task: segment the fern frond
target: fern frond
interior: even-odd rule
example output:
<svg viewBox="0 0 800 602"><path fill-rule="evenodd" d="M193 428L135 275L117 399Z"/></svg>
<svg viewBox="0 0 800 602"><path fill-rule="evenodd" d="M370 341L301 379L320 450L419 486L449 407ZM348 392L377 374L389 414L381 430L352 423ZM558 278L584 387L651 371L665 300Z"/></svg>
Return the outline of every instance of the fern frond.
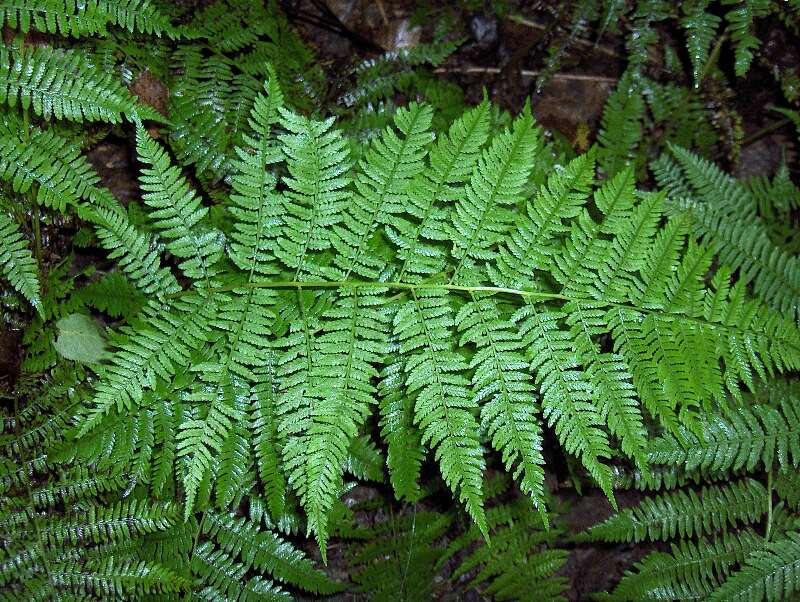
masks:
<svg viewBox="0 0 800 602"><path fill-rule="evenodd" d="M16 222L4 211L0 211L0 272L3 276L38 312L42 312L42 302L40 296L40 288L37 264Z"/></svg>
<svg viewBox="0 0 800 602"><path fill-rule="evenodd" d="M272 229L280 224L279 210L280 200L275 193L276 179L268 170L269 166L279 161L283 156L271 137L272 128L279 119L278 109L283 106L283 95L273 71L271 76L264 89L267 95L259 94L255 99L250 118L250 124L253 134L244 136L245 148L237 148L238 159L234 167L236 172L232 178L231 213L235 220L235 229L232 235L233 242L229 253L232 261L252 279L256 276L266 276L276 273L271 247Z"/></svg>
<svg viewBox="0 0 800 602"><path fill-rule="evenodd" d="M695 87L700 86L700 78L708 61L711 44L721 20L718 16L707 11L710 0L696 0L682 5L684 16L679 24L686 30L686 43L692 67L692 74Z"/></svg>
<svg viewBox="0 0 800 602"><path fill-rule="evenodd" d="M800 462L800 411L795 400L785 400L779 409L764 405L757 405L750 408L740 408L723 416L712 415L701 423L697 434L684 427L680 428L678 436L665 435L651 441L648 445L648 459L652 464L676 465L683 466L688 470L711 470L752 471L759 465L769 468L776 464L783 470Z"/></svg>
<svg viewBox="0 0 800 602"><path fill-rule="evenodd" d="M59 135L52 129L44 130L34 127L26 129L20 121L7 114L0 122L0 178L10 182L14 192L28 193L36 183L36 201L40 204L64 212L67 206L84 199L105 204L117 204L109 192L94 187L99 178L83 155L78 145Z"/></svg>
<svg viewBox="0 0 800 602"><path fill-rule="evenodd" d="M588 530L586 537L593 541L628 541L637 542L645 540L664 541L678 536L682 538L711 533L743 523L748 524L756 521L767 511L767 497L765 488L756 480L744 479L724 485L705 486L698 494L691 490L681 490L645 499L637 506L623 510Z"/></svg>
<svg viewBox="0 0 800 602"><path fill-rule="evenodd" d="M26 33L32 29L47 33L76 37L106 34L108 25L120 26L128 31L160 35L164 32L173 37L174 30L169 21L150 0L92 0L88 2L79 2L75 0L1 0L0 5L0 21L14 29L19 29Z"/></svg>
<svg viewBox="0 0 800 602"><path fill-rule="evenodd" d="M50 574L49 578L55 586L65 588L88 595L97 594L114 598L151 594L166 595L183 591L189 588L189 582L166 567L150 562L121 559L112 556L101 560L90 560L85 563L67 563L59 566Z"/></svg>
<svg viewBox="0 0 800 602"><path fill-rule="evenodd" d="M431 107L412 104L407 108L399 109L394 118L394 127L388 126L379 138L375 139L361 160L354 182L359 197L346 204L342 223L332 226L335 234L331 242L337 252L335 263L343 275L338 279L346 280L354 274L366 279L375 279L384 266L367 252L367 246L371 241L379 224L392 222L394 214L404 212L408 202L410 181L422 172L428 144L434 137L428 130L432 115Z"/></svg>
<svg viewBox="0 0 800 602"><path fill-rule="evenodd" d="M0 100L14 107L19 102L23 109L33 108L34 113L45 118L69 119L75 121L101 121L117 123L124 117L131 118L137 113L144 117L153 118L152 113L136 105L135 98L109 73L102 71L89 56L77 50L54 49L50 47L28 46L20 52L11 51L7 47L0 48Z"/></svg>
<svg viewBox="0 0 800 602"><path fill-rule="evenodd" d="M770 238L768 230L756 214L757 202L743 184L732 179L713 164L679 147L671 146L671 151L678 161L678 166L664 155L652 165L659 185L677 193L673 211L689 210L696 234L719 254L721 261L733 269L737 269L744 282L752 282L754 291L776 309L792 317L797 315L796 299L800 293L800 263L797 258L777 246Z"/></svg>
<svg viewBox="0 0 800 602"><path fill-rule="evenodd" d="M502 243L495 263L489 267L492 278L498 285L522 289L530 288L537 278L536 272L547 268L558 249L559 236L569 232L563 221L577 216L581 207L587 200L595 172L594 153L579 156L563 167L558 167L549 177L546 184L539 189L532 200L527 203L527 214L519 217L519 223Z"/></svg>
<svg viewBox="0 0 800 602"><path fill-rule="evenodd" d="M131 327L121 329L125 338L112 358L104 380L99 383L80 428L80 433L85 434L95 427L113 407L120 412L140 402L146 390L155 388L157 376L168 381L180 369L188 365L193 351L210 336L211 327L210 322L216 311L215 304L205 297L182 297L173 307L154 305L145 308L140 319Z"/></svg>
<svg viewBox="0 0 800 602"><path fill-rule="evenodd" d="M280 136L286 158L289 175L283 179L289 190L284 194L283 223L276 241L275 256L294 272L295 281L311 275L324 278L332 275L330 270L314 261L315 252L328 250L331 245L331 228L341 221L343 208L350 201L352 193L347 188L350 182L347 143L339 131L332 129L333 118L319 123L281 108L281 124L290 133Z"/></svg>
<svg viewBox="0 0 800 602"><path fill-rule="evenodd" d="M342 485L342 475L350 444L357 435L372 405L376 404L373 379L379 375L373 364L379 361L386 350L386 335L388 319L381 297L360 292L340 296L337 306L323 313L320 318L322 327L314 338L307 390L288 395L281 403L281 432L287 441L283 448L283 455L289 482L298 493L308 516L309 531L316 533L323 555L327 536L327 517Z"/></svg>
<svg viewBox="0 0 800 602"><path fill-rule="evenodd" d="M404 362L399 356L396 342L392 344L391 354L395 359L384 368L378 388L380 399L380 417L381 435L388 444L387 460L390 482L397 498L414 502L420 498L420 472L425 453L421 441L421 433L414 423L414 399L405 393Z"/></svg>
<svg viewBox="0 0 800 602"><path fill-rule="evenodd" d="M94 223L100 245L109 252L109 258L116 259L121 269L144 294L153 295L162 300L168 295L178 292L181 288L176 279L166 266L162 266L154 238L148 234L137 229L122 212L96 207L89 209L82 214Z"/></svg>
<svg viewBox="0 0 800 602"><path fill-rule="evenodd" d="M628 571L607 599L612 600L697 599L706 599L750 552L763 546L763 540L749 531L743 531L737 534L726 534L711 540L703 538L696 542L686 540L671 545L671 553L653 552L635 565L636 572Z"/></svg>
<svg viewBox="0 0 800 602"><path fill-rule="evenodd" d="M732 574L720 588L712 593L708 599L712 601L732 600L753 601L765 599L769 601L787 599L800 587L800 533L790 531L785 538L766 543L761 549L755 549L745 558L741 570Z"/></svg>
<svg viewBox="0 0 800 602"><path fill-rule="evenodd" d="M235 557L240 557L244 565L250 569L266 572L279 581L294 585L316 595L327 595L341 590L341 586L312 565L300 550L271 531L260 529L258 525L244 518L237 518L232 515L208 511L204 525L204 533L215 540L225 552Z"/></svg>
<svg viewBox="0 0 800 602"><path fill-rule="evenodd" d="M280 429L277 398L276 355L273 351L266 358L263 366L257 373L257 384L253 388L253 400L251 410L251 440L253 445L257 466L270 514L275 521L284 515L287 486L281 459L283 440L280 435Z"/></svg>
<svg viewBox="0 0 800 602"><path fill-rule="evenodd" d="M176 437L176 453L179 458L186 457L183 479L185 491L185 520L193 512L199 488L217 459L222 462L223 451L234 452L236 450L223 450L231 434L235 436L237 427L244 420L249 390L245 385L232 377L224 365L211 363L192 366L194 370L200 372L202 382L187 395L187 401L196 406L194 414L180 424ZM242 469L231 464L243 458L246 462L247 445L240 455L227 457L228 467L221 467L222 488L228 480L234 488L243 484L238 480ZM223 508L238 492L223 492L225 498L218 501ZM232 473L226 476L225 471Z"/></svg>
<svg viewBox="0 0 800 602"><path fill-rule="evenodd" d="M734 67L737 76L742 76L748 71L756 50L760 44L759 38L754 35L751 30L755 18L768 14L771 8L771 3L765 0L725 0L721 3L728 5L739 5L725 13L725 19L728 23L728 27L734 47L734 54L735 58Z"/></svg>
<svg viewBox="0 0 800 602"><path fill-rule="evenodd" d="M512 319L518 323L526 350L526 355L541 393L543 413L548 422L555 430L561 444L567 452L577 455L587 470L611 500L613 500L610 468L602 461L612 456L607 434L602 428L605 422L602 415L593 403L591 379L578 368L578 359L569 333L562 329L559 323L567 314L535 307L532 303L521 308Z"/></svg>
<svg viewBox="0 0 800 602"><path fill-rule="evenodd" d="M463 194L463 184L468 180L479 157L480 149L488 137L489 121L489 102L484 103L466 112L450 126L449 132L439 137L429 154L429 167L416 177L409 188L405 211L412 219L396 214L385 226L387 237L398 247L397 256L402 262L398 270L398 281L415 281L441 272L445 267L446 251L440 243L446 236L446 206L461 198Z"/></svg>
<svg viewBox="0 0 800 602"><path fill-rule="evenodd" d="M282 590L270 581L258 577L246 578L246 566L236 561L222 550L216 549L212 542L207 541L199 544L192 557L191 566L193 573L200 578L202 587L199 591L194 592L194 596L202 600L215 601L233 599L244 602L288 602L292 599L290 595Z"/></svg>
<svg viewBox="0 0 800 602"><path fill-rule="evenodd" d="M630 164L636 167L637 152L642 136L641 124L645 111L645 104L641 93L636 85L633 73L629 72L623 76L605 104L598 134L599 149L597 154L598 164L608 177L613 176Z"/></svg>

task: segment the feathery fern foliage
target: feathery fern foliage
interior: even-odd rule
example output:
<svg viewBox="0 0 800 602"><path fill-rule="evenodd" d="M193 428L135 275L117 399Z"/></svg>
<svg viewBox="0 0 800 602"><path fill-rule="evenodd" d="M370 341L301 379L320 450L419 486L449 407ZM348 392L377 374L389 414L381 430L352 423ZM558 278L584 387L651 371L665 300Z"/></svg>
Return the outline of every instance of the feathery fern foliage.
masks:
<svg viewBox="0 0 800 602"><path fill-rule="evenodd" d="M651 149L638 132L683 107L688 116L664 134L665 140L702 147L701 109L677 88L619 87L604 118L599 147L568 162L553 158L528 104L514 120L484 102L456 116L437 109L448 92L410 69L440 63L453 45L428 46L363 65L355 78L367 87L326 118L318 65L274 4L224 0L180 21L180 10L144 0L0 3L0 17L8 27L67 36L108 36L99 52L14 42L0 48L0 176L5 185L0 218L0 271L38 313L25 334L26 358L0 422L0 599L287 599L295 592L319 598L345 589L301 552L303 537L315 536L323 562L334 538L353 538L353 588L379 599L427 599L438 594L437 578L495 599L563 599L567 583L555 574L567 560L546 472L564 459L576 482L598 486L616 509L615 489L626 480L655 493L589 530L583 540L672 542L646 558L611 591L610 597L778 598L795 591L800 417L795 390L775 384L800 368L796 265L788 233L764 224L771 212L787 215L799 205L788 175L741 184L676 145L653 166L662 191L637 190L636 175ZM82 150L96 133L79 134L86 121L132 135L142 198L123 207L104 187ZM68 259L40 270L26 242L25 211L81 234L75 246L106 254L95 270ZM109 357L81 364L56 352L57 322L77 312L103 318ZM352 527L358 481L382 482L394 502L367 501L398 512L368 529ZM725 19L746 67L751 21L762 9L747 2ZM695 51L705 53L717 25L700 2L683 10L686 30L702 29ZM170 98L137 100L132 91L149 64L166 82ZM131 36L154 33L182 42L163 40L149 57ZM641 9L630 16L649 32L667 13ZM381 99L385 111L364 127L357 110ZM395 90L419 92L416 101L395 109L387 97ZM445 513L434 506L453 498Z"/></svg>

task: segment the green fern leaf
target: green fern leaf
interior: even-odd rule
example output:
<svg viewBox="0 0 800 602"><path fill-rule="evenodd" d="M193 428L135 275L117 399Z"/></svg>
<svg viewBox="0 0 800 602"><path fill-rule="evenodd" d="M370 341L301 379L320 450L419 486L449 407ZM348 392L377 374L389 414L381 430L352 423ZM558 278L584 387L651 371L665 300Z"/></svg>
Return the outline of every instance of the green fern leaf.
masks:
<svg viewBox="0 0 800 602"><path fill-rule="evenodd" d="M520 485L522 491L531 497L546 523L547 518L544 494L544 478L541 427L536 417L538 411L533 380L527 372L528 367L521 338L511 322L502 318L497 304L490 298L474 299L464 305L454 319L461 332L460 344L471 343L477 347L469 367L474 370L472 378L473 405L481 407L482 426L489 436L493 447L502 453L505 466L516 478L522 477Z"/></svg>
<svg viewBox="0 0 800 602"><path fill-rule="evenodd" d="M668 493L643 500L638 506L625 509L588 530L587 539L594 541L630 541L637 542L645 540L663 541L678 536L682 538L711 533L742 523L753 523L766 512L766 489L758 482L751 479L745 479L724 485L704 487L698 495L692 490Z"/></svg>
<svg viewBox="0 0 800 602"><path fill-rule="evenodd" d="M40 288L37 264L23 236L14 220L3 211L0 211L0 272L3 276L40 313L42 312L42 302L40 296Z"/></svg>
<svg viewBox="0 0 800 602"><path fill-rule="evenodd" d="M391 353L395 360L386 366L382 372L378 389L380 397L381 435L388 444L387 463L391 485L397 498L413 502L418 500L421 495L419 480L421 467L425 454L421 441L421 434L414 424L414 401L412 397L405 394L404 379L405 368L404 361L400 359L396 343L391 343Z"/></svg>
<svg viewBox="0 0 800 602"><path fill-rule="evenodd" d="M453 316L445 290L430 289L413 293L413 299L401 306L394 318L394 331L400 346L400 352L408 359L405 367L407 393L415 396L414 419L422 431L422 443L436 450L436 457L446 483L457 495L484 534L486 530L482 493L483 451L479 442L478 425L472 413L476 406L469 394L469 383L464 374L468 367L462 357L451 349L451 332Z"/></svg>
<svg viewBox="0 0 800 602"><path fill-rule="evenodd" d="M160 35L164 32L174 36L174 31L170 23L149 0L94 0L85 3L73 0L3 0L0 4L0 19L12 29L19 29L26 33L32 28L45 33L67 35L75 37L88 35L107 34L107 25L117 25L131 31Z"/></svg>
<svg viewBox="0 0 800 602"><path fill-rule="evenodd" d="M6 48L0 48L0 100L14 107L18 101L24 110L32 107L34 113L47 119L52 116L58 119L100 121L119 123L123 116L131 118L138 113L143 117L154 118L153 112L136 106L135 99L112 75L101 70L90 56L76 50L64 50L47 47L29 46L20 52L11 52Z"/></svg>
<svg viewBox="0 0 800 602"><path fill-rule="evenodd" d="M725 583L707 599L714 601L731 600L753 601L766 599L770 601L790 598L800 585L800 533L790 531L785 538L766 543L761 549L754 549L745 559L741 570L731 575Z"/></svg>
<svg viewBox="0 0 800 602"><path fill-rule="evenodd" d="M701 538L698 542L684 541L671 545L671 553L653 552L635 565L636 572L627 572L607 599L616 601L668 599L707 599L711 593L732 571L735 565L743 561L750 551L763 546L764 541L747 530L734 535L724 534L720 537L712 540Z"/></svg>
<svg viewBox="0 0 800 602"><path fill-rule="evenodd" d="M566 314L536 308L532 303L520 309L512 319L518 323L525 347L527 358L541 392L543 413L550 425L554 427L560 442L567 452L577 455L590 474L613 502L610 468L602 461L612 456L607 435L602 429L604 423L603 416L593 403L591 381L587 375L578 369L578 360L569 334L560 327L559 322Z"/></svg>
<svg viewBox="0 0 800 602"><path fill-rule="evenodd" d="M140 176L141 187L144 192L143 199L152 210L150 215L156 228L167 241L166 247L176 257L182 260L180 266L188 278L204 281L206 285L210 285L215 274L214 264L221 255L222 245L218 232L201 224L208 211L190 188L178 169L170 164L169 158L160 145L151 138L139 122L136 134L137 153L140 161L146 165Z"/></svg>
<svg viewBox="0 0 800 602"><path fill-rule="evenodd" d="M315 336L308 375L309 389L289 396L281 402L281 433L286 439L283 454L290 485L298 492L309 519L309 531L315 532L324 555L328 515L342 485L342 476L349 446L358 433L375 400L375 388L371 381L379 375L373 365L386 351L386 332L388 319L380 297L356 292L340 297L337 306L321 315L322 330Z"/></svg>
<svg viewBox="0 0 800 602"><path fill-rule="evenodd" d="M392 222L394 214L403 212L408 204L410 182L424 169L423 159L427 153L427 146L434 136L428 131L432 115L431 107L412 104L406 109L399 109L394 118L394 124L402 137L390 125L372 144L359 164L360 168L355 178L355 187L359 195L358 199L347 204L342 223L332 226L335 234L331 242L337 252L335 262L342 274L339 279L346 280L354 274L366 279L375 279L384 266L371 254L366 252L378 224Z"/></svg>
<svg viewBox="0 0 800 602"><path fill-rule="evenodd" d="M775 462L783 470L800 462L800 411L795 400L785 400L779 409L764 405L758 405L751 408L741 408L724 416L711 416L702 423L698 435L682 427L677 436L667 435L652 440L648 446L648 460L654 464L683 465L688 470L743 470L752 471L760 464L770 469Z"/></svg>
<svg viewBox="0 0 800 602"><path fill-rule="evenodd" d="M82 421L79 433L84 434L99 424L103 417L114 407L119 413L140 402L146 390L155 388L157 376L167 380L179 369L188 365L193 351L210 336L210 321L215 312L214 304L204 297L183 297L174 307L154 305L146 307L140 320L122 330L126 338L112 358L104 380L99 383L86 415Z"/></svg>
<svg viewBox="0 0 800 602"><path fill-rule="evenodd" d="M281 125L290 132L280 137L286 157L289 176L283 179L289 190L283 196L283 223L276 241L275 256L289 268L294 270L294 280L310 276L323 277L334 276L334 272L325 266L319 265L313 256L318 252L328 250L331 245L331 228L341 220L344 206L351 198L352 194L347 188L350 182L347 144L340 132L332 128L333 118L319 123L281 108Z"/></svg>
<svg viewBox="0 0 800 602"><path fill-rule="evenodd" d="M475 262L491 259L494 255L492 248L508 232L511 215L509 208L521 203L531 168L531 161L522 158L535 156L540 144L529 104L515 121L511 130L494 137L489 147L484 149L466 187L464 196L458 200L451 213L452 225L448 230L453 242L451 254L455 262L450 283L465 284L478 278Z"/></svg>
<svg viewBox="0 0 800 602"><path fill-rule="evenodd" d="M709 0L696 0L682 5L684 15L680 23L687 33L686 44L692 66L692 73L695 87L700 86L700 78L706 67L708 61L711 44L721 20L717 15L707 12Z"/></svg>
<svg viewBox="0 0 800 602"><path fill-rule="evenodd" d="M441 136L430 150L429 167L416 177L409 188L405 211L412 219L395 214L385 226L387 237L398 247L397 256L402 262L399 267L397 279L401 281L416 281L443 271L446 260L446 251L440 243L446 238L447 227L446 220L448 213L444 206L461 198L463 194L462 186L468 180L479 157L480 149L488 137L489 121L489 102L485 102L468 111L451 125L448 133Z"/></svg>
<svg viewBox="0 0 800 602"><path fill-rule="evenodd" d="M204 522L204 533L213 538L227 554L241 558L244 566L260 571L265 571L277 580L297 586L313 594L326 595L340 591L341 586L313 566L300 550L270 531L262 529L256 524L244 518L237 518L232 515L209 511Z"/></svg>
<svg viewBox="0 0 800 602"><path fill-rule="evenodd" d="M527 215L520 216L521 221L502 244L496 260L496 267L488 267L493 279L498 285L522 289L530 288L537 278L536 270L546 270L558 248L558 236L570 232L562 221L577 217L580 207L586 202L594 177L595 165L593 152L577 157L564 167L556 170L548 179L547 184L538 190L533 200L527 202Z"/></svg>

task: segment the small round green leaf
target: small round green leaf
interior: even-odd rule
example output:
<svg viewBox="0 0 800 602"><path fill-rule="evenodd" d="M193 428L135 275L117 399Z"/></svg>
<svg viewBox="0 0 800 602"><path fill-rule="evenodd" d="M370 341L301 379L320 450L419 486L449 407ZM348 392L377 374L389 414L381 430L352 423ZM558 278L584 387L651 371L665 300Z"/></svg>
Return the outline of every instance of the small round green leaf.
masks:
<svg viewBox="0 0 800 602"><path fill-rule="evenodd" d="M88 316L81 314L71 314L60 319L56 324L58 331L58 337L54 344L57 352L66 359L88 364L99 362L109 356L101 326Z"/></svg>

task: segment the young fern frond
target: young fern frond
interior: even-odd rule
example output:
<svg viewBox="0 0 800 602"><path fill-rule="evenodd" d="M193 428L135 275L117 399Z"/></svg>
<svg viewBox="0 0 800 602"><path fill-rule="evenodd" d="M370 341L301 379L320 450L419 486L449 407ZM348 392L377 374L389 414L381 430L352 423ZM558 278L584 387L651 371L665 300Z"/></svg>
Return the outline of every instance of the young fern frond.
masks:
<svg viewBox="0 0 800 602"><path fill-rule="evenodd" d="M42 310L42 302L40 296L40 287L37 263L24 237L15 221L4 211L0 210L0 274L38 311Z"/></svg>

